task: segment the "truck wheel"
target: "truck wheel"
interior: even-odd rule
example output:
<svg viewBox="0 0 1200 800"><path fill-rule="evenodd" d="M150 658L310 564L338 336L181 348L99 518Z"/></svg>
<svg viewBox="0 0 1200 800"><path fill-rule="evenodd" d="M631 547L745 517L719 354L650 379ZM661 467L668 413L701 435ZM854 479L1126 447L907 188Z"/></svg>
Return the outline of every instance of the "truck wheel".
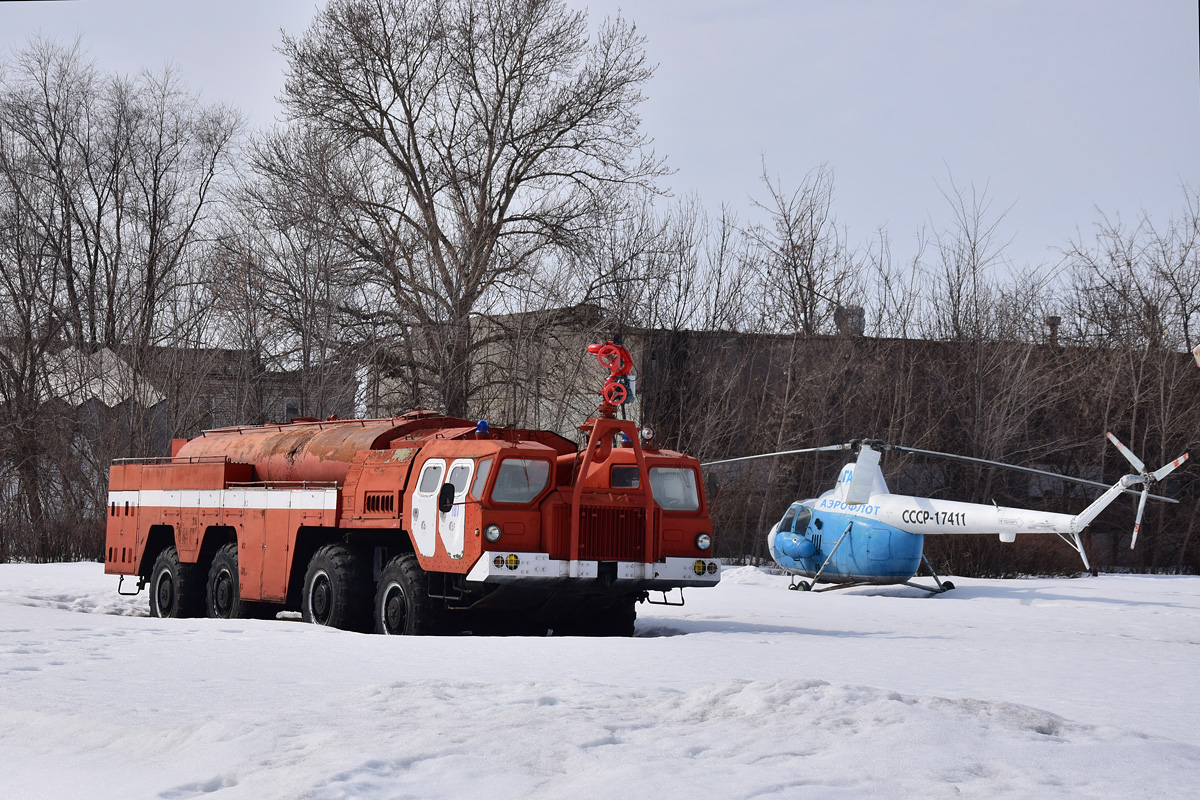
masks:
<svg viewBox="0 0 1200 800"><path fill-rule="evenodd" d="M160 552L156 559L151 573L149 603L151 616L163 618L186 618L202 616L204 609L204 591L201 574L196 564L180 562L176 547L172 545Z"/></svg>
<svg viewBox="0 0 1200 800"><path fill-rule="evenodd" d="M207 614L209 618L231 619L246 616L245 604L241 601L238 565L238 553L236 543L227 543L216 552L208 574L206 590Z"/></svg>
<svg viewBox="0 0 1200 800"><path fill-rule="evenodd" d="M358 551L344 544L325 544L317 549L309 563L305 576L301 606L302 617L306 622L353 631L366 631L370 618L370 581L369 566Z"/></svg>
<svg viewBox="0 0 1200 800"><path fill-rule="evenodd" d="M576 612L552 626L555 635L608 637L612 636L633 637L636 615L636 598L627 598L604 604L586 604L579 608Z"/></svg>
<svg viewBox="0 0 1200 800"><path fill-rule="evenodd" d="M429 584L428 573L421 567L415 554L404 553L391 559L381 573L375 597L375 632L388 635L431 635L439 632L439 617L433 601L429 596Z"/></svg>
<svg viewBox="0 0 1200 800"><path fill-rule="evenodd" d="M605 608L597 614L591 635L598 636L609 636L630 637L634 636L636 615L636 599L630 599L619 601Z"/></svg>

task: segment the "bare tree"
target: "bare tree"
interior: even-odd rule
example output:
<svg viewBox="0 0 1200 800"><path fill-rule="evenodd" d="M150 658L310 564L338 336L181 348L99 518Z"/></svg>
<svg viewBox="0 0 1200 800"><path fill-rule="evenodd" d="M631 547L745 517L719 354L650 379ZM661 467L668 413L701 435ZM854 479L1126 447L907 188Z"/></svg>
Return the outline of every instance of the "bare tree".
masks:
<svg viewBox="0 0 1200 800"><path fill-rule="evenodd" d="M199 346L205 333L198 265L215 183L220 179L238 122L228 109L198 105L171 72L128 79L99 74L79 49L36 38L7 63L0 95L0 251L0 320L0 425L8 434L0 445L0 460L20 502L8 508L6 524L31 531L43 545L66 521L92 517L103 504L103 475L113 455L145 455L173 426L154 421L150 411L160 397L152 384L186 395L198 375L177 369L179 359L163 352ZM57 552L80 555L67 540ZM48 557L49 550L40 545L33 557Z"/></svg>
<svg viewBox="0 0 1200 800"><path fill-rule="evenodd" d="M773 182L764 170L763 180L769 198L754 205L767 214L767 222L749 227L747 234L758 250L764 284L770 292L767 300L772 306L771 317L774 329L808 336L828 332L828 325L845 297L858 295L856 258L847 245L845 232L837 223L833 214L833 174L825 165L806 175L798 188L788 194L779 182Z"/></svg>
<svg viewBox="0 0 1200 800"><path fill-rule="evenodd" d="M365 318L362 272L328 220L335 216L332 181L337 180L342 158L326 136L311 127L298 126L261 135L251 149L251 164L256 168L241 179L230 210L224 217L220 243L221 256L213 261L210 279L227 288L214 298L230 342L255 355L247 364L242 385L251 419L268 416L261 388L268 367L294 373L299 394L294 415L323 417L352 405L353 378L362 346L370 339L362 328Z"/></svg>
<svg viewBox="0 0 1200 800"><path fill-rule="evenodd" d="M433 369L426 371L448 413L465 415L472 402L472 366L476 345L471 319L482 299L510 277L524 273L551 249L571 248L617 187L650 187L661 171L640 131L636 110L651 69L646 65L640 36L621 18L604 24L589 42L585 15L555 0L332 0L302 37L285 37L282 49L290 64L282 102L294 120L316 124L360 158L362 182L342 199L350 212L345 233L378 282L390 293L398 319L426 337L419 348Z"/></svg>
<svg viewBox="0 0 1200 800"><path fill-rule="evenodd" d="M1195 190L1184 188L1184 212L1160 226L1144 214L1132 228L1101 212L1091 244L1078 237L1065 252L1073 283L1067 312L1075 340L1096 354L1089 365L1088 383L1105 397L1101 420L1106 428L1114 429L1149 461L1161 463L1200 442L1195 433L1200 406L1195 387L1195 367L1187 353L1195 343L1200 311L1200 210ZM1140 568L1153 568L1166 563L1179 563L1191 542L1190 525L1168 525L1168 519L1179 519L1179 510L1162 507L1152 510L1159 524L1148 528L1135 557ZM1111 560L1124 560L1117 543L1127 541L1131 526L1115 529L1109 539ZM1195 476L1185 471L1174 479L1178 486L1195 485ZM1117 458L1119 470L1126 465Z"/></svg>

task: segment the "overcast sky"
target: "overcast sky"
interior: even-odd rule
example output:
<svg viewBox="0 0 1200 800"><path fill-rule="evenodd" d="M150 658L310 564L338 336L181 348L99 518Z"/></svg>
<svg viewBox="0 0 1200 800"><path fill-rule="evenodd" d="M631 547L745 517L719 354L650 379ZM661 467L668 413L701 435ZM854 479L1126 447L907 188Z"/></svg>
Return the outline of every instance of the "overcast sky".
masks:
<svg viewBox="0 0 1200 800"><path fill-rule="evenodd" d="M1182 207L1181 185L1200 188L1200 61L1196 0L801 0L670 0L634 2L568 0L570 5L589 9L594 22L621 9L646 34L649 59L659 65L642 110L645 128L675 172L667 181L676 194L694 192L714 211L723 201L744 214L761 189L762 164L787 186L796 186L808 171L826 163L836 176L835 212L854 240L866 240L879 226L887 226L897 258L909 256L921 225L943 225L950 217L939 186L986 187L996 212L1009 209L1003 228L1012 261L1052 262L1070 237L1089 234L1099 208L1133 222L1143 209L1162 222ZM305 29L319 3L307 0L68 0L61 2L0 2L0 46L19 49L35 32L68 42L77 36L102 69L128 72L174 64L207 101L226 101L240 108L255 127L275 118L284 62L275 51L281 28L296 34Z"/></svg>

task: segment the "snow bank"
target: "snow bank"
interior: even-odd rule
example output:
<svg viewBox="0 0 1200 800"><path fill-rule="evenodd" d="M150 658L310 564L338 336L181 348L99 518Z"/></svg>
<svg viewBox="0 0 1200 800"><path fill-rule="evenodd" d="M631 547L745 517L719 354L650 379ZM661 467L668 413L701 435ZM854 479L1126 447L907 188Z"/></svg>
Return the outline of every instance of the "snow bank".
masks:
<svg viewBox="0 0 1200 800"><path fill-rule="evenodd" d="M816 595L785 590L787 579L750 569L731 570L718 589L690 592L684 608L639 607L638 635L632 640L545 638L392 638L349 634L287 621L157 620L143 617L146 597L120 598L98 564L0 566L0 797L406 798L639 796L680 797L1113 797L1185 796L1200 793L1200 714L1192 691L1195 647L1200 638L1200 579L1120 576L1075 580L955 581L962 588L936 598L903 587Z"/></svg>

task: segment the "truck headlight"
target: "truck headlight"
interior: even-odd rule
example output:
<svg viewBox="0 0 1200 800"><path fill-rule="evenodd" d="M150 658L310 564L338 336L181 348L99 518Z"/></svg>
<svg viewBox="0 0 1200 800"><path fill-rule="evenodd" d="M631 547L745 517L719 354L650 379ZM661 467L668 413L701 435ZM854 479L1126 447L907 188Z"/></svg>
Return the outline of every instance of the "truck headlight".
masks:
<svg viewBox="0 0 1200 800"><path fill-rule="evenodd" d="M490 524L484 530L484 536L487 541L491 543L497 542L501 536L501 528L495 524Z"/></svg>
<svg viewBox="0 0 1200 800"><path fill-rule="evenodd" d="M698 549L702 551L708 550L711 547L712 539L710 535L706 533L701 533L696 538L695 542Z"/></svg>

